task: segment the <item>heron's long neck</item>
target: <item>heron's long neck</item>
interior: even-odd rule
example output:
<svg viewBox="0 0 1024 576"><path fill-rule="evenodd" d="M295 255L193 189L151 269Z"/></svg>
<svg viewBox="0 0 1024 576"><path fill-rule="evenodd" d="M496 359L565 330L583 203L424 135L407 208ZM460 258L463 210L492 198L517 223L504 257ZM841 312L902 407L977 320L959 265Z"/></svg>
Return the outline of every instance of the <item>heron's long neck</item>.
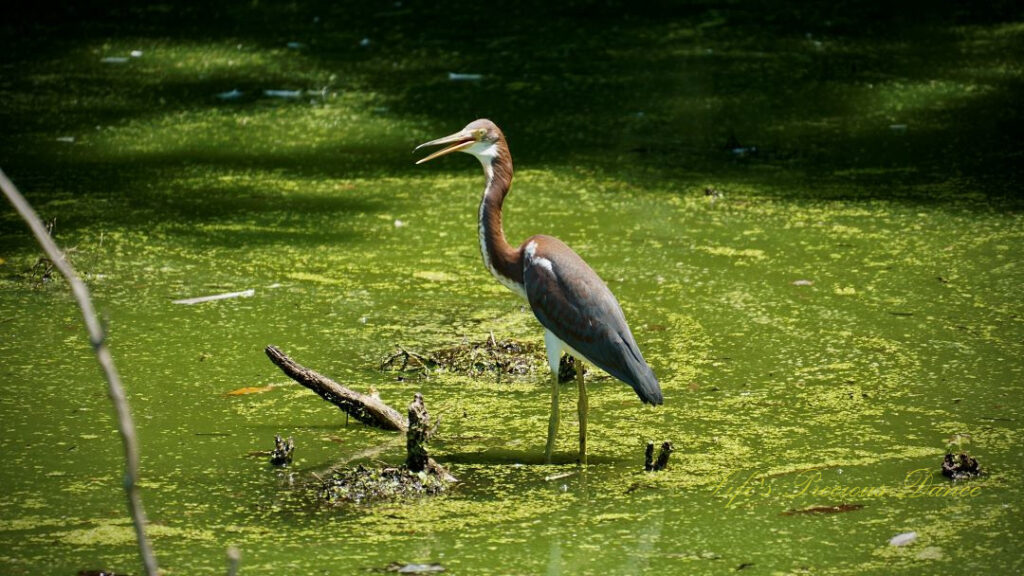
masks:
<svg viewBox="0 0 1024 576"><path fill-rule="evenodd" d="M490 157L479 157L487 178L487 183L480 206L479 217L479 236L484 263L492 274L504 285L520 295L524 295L522 257L521 253L507 242L502 228L502 210L503 202L510 189L513 175L513 169L511 157L504 142L498 142L495 148L496 154Z"/></svg>

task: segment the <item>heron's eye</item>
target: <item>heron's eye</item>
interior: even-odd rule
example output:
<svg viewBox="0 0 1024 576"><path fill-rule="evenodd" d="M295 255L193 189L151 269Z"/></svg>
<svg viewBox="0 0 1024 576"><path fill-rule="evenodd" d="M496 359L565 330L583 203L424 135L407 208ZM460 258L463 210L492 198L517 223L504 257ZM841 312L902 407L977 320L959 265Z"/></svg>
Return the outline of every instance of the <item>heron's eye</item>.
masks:
<svg viewBox="0 0 1024 576"><path fill-rule="evenodd" d="M486 130L482 129L478 129L474 131L474 136L477 141L483 140L486 134Z"/></svg>

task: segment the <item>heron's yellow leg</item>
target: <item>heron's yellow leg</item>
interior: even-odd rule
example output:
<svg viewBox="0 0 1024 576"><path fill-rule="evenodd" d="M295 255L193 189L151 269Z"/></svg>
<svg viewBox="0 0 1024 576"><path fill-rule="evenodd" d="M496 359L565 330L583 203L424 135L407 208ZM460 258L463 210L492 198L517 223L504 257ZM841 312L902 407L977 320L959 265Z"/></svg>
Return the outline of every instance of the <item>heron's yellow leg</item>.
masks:
<svg viewBox="0 0 1024 576"><path fill-rule="evenodd" d="M545 454L545 462L550 464L559 425L559 380L557 370L552 375L552 393L551 408Z"/></svg>
<svg viewBox="0 0 1024 576"><path fill-rule="evenodd" d="M575 366L577 373L577 380L579 393L578 400L579 434L579 460L582 465L587 465L587 439L588 397L584 377L584 363L580 358L576 358Z"/></svg>

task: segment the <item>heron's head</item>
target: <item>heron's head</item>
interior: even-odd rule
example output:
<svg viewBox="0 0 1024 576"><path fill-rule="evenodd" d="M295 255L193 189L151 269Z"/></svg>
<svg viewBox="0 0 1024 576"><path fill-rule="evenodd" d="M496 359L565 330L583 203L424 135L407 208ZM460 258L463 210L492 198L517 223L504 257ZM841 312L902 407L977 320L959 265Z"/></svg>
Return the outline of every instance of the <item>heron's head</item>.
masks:
<svg viewBox="0 0 1024 576"><path fill-rule="evenodd" d="M461 130L453 134L424 143L416 147L414 151L425 147L443 145L449 145L415 162L420 164L441 156L458 151L470 154L478 158L482 164L489 165L501 154L504 147L504 138L500 129L492 121L485 119L479 119L472 122Z"/></svg>

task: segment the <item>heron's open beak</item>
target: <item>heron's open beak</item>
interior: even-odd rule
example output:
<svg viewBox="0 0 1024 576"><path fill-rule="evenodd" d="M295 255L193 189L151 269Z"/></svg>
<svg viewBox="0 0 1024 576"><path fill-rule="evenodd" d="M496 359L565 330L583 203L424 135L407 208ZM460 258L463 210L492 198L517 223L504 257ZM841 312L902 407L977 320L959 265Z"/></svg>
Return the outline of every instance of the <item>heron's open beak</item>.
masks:
<svg viewBox="0 0 1024 576"><path fill-rule="evenodd" d="M460 132L421 144L414 149L415 151L425 147L448 144L452 145L435 152L417 161L416 164L421 164L438 157L470 147L478 140L469 132L461 131Z"/></svg>

